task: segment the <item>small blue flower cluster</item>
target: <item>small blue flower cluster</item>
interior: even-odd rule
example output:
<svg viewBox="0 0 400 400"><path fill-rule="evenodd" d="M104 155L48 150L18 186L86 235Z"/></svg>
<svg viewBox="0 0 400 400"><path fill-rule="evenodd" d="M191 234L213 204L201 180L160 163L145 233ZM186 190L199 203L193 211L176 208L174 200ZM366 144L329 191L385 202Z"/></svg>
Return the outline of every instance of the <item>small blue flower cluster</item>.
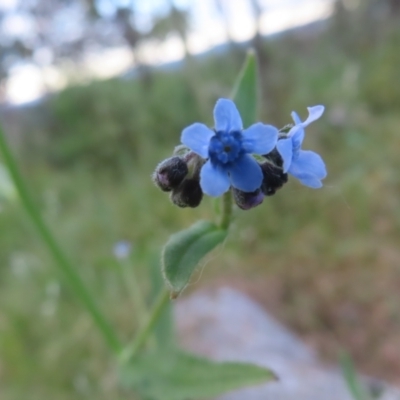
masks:
<svg viewBox="0 0 400 400"><path fill-rule="evenodd" d="M279 131L275 126L257 123L243 130L242 119L233 101L226 99L218 99L214 109L214 130L201 123L195 123L184 129L181 136L182 145L178 150L178 154L160 164L153 175L153 179L160 188L166 191L172 191L171 198L174 203L182 207L194 207L200 204L203 193L215 197L222 195L231 188L236 202L241 209L248 209L260 204L265 196L271 195L287 182L287 174L294 176L304 185L313 188L318 188L322 186L321 180L326 177L325 164L319 155L314 152L301 149L306 127L312 122L320 118L324 111L323 105L308 108L309 116L303 123L295 112L291 113L295 124L289 129Z"/></svg>

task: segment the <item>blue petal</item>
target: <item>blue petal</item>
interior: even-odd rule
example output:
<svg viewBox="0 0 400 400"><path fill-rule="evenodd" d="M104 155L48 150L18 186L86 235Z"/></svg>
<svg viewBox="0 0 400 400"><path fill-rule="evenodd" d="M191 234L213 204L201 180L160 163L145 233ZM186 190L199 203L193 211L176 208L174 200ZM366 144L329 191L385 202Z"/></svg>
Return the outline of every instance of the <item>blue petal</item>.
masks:
<svg viewBox="0 0 400 400"><path fill-rule="evenodd" d="M293 111L291 114L292 118L294 121L296 125L300 125L302 122L300 118L297 113Z"/></svg>
<svg viewBox="0 0 400 400"><path fill-rule="evenodd" d="M318 106L308 107L307 107L309 114L308 118L303 122L303 126L305 127L309 125L311 123L315 121L321 117L324 112L325 108L325 107L321 105L316 105Z"/></svg>
<svg viewBox="0 0 400 400"><path fill-rule="evenodd" d="M229 169L232 186L242 191L247 192L252 192L260 188L262 183L263 177L262 171L260 166L253 157L245 154L236 161Z"/></svg>
<svg viewBox="0 0 400 400"><path fill-rule="evenodd" d="M307 107L309 114L308 118L303 122L302 123L297 113L293 112L291 114L293 119L296 124L300 124L304 127L308 126L310 124L321 117L324 111L325 107L321 105L311 107Z"/></svg>
<svg viewBox="0 0 400 400"><path fill-rule="evenodd" d="M305 174L314 176L319 179L324 179L327 174L326 168L324 162L320 156L316 153L312 151L307 151L301 150L296 158L292 162L289 172L295 176L301 174Z"/></svg>
<svg viewBox="0 0 400 400"><path fill-rule="evenodd" d="M209 159L204 165L201 170L200 175L200 185L204 193L210 196L217 197L221 195L227 191L230 187L230 183L227 171L221 168L214 167Z"/></svg>
<svg viewBox="0 0 400 400"><path fill-rule="evenodd" d="M288 172L289 173L299 180L303 185L313 188L319 188L323 186L321 180L315 176L315 175L301 170L296 168L296 164L294 162Z"/></svg>
<svg viewBox="0 0 400 400"><path fill-rule="evenodd" d="M243 131L242 134L243 140L242 145L245 151L249 153L253 153L261 155L267 154L276 146L278 135L278 129L271 125L267 125L260 123L256 123Z"/></svg>
<svg viewBox="0 0 400 400"><path fill-rule="evenodd" d="M278 140L276 147L283 160L283 172L286 173L290 167L292 162L293 154L293 145L292 140L293 139L290 138L286 139L282 139Z"/></svg>
<svg viewBox="0 0 400 400"><path fill-rule="evenodd" d="M230 132L233 131L241 131L243 128L242 120L234 102L228 99L219 99L216 104L214 108L214 114L215 130L218 131Z"/></svg>
<svg viewBox="0 0 400 400"><path fill-rule="evenodd" d="M293 148L296 149L300 149L305 135L305 131L302 125L300 123L299 125L295 125L288 133L288 137L291 137L292 141Z"/></svg>
<svg viewBox="0 0 400 400"><path fill-rule="evenodd" d="M315 189L321 188L323 185L321 181L317 178L314 176L309 175L305 175L297 179L304 185L309 187Z"/></svg>
<svg viewBox="0 0 400 400"><path fill-rule="evenodd" d="M199 155L204 158L208 158L208 149L209 143L211 138L215 133L205 125L200 123L194 123L188 127L183 130L181 136L181 142L193 151Z"/></svg>

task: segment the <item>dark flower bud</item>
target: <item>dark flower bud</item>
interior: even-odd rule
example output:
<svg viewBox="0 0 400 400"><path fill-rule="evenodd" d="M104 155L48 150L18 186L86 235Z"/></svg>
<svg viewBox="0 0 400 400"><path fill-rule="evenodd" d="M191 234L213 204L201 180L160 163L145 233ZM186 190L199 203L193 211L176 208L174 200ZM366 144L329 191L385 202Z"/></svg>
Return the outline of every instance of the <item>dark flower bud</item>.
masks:
<svg viewBox="0 0 400 400"><path fill-rule="evenodd" d="M261 188L262 192L267 196L271 196L288 181L288 174L284 173L282 168L275 165L268 161L267 161L260 165L263 173L263 182Z"/></svg>
<svg viewBox="0 0 400 400"><path fill-rule="evenodd" d="M269 160L274 164L277 166L282 168L283 166L283 160L280 154L276 148L274 148L271 152L266 155L262 156L265 158Z"/></svg>
<svg viewBox="0 0 400 400"><path fill-rule="evenodd" d="M248 210L255 207L259 205L263 202L264 196L263 192L259 189L253 192L244 192L235 188L232 188L233 196L235 201L239 208L243 210Z"/></svg>
<svg viewBox="0 0 400 400"><path fill-rule="evenodd" d="M183 181L179 187L174 189L173 190L170 196L172 202L176 205L183 208L188 207L195 208L200 204L203 197L203 193L198 179L191 178Z"/></svg>
<svg viewBox="0 0 400 400"><path fill-rule="evenodd" d="M175 188L179 186L188 173L188 167L186 162L180 157L174 156L163 161L157 166L152 176L154 182L161 190L166 191L170 191Z"/></svg>

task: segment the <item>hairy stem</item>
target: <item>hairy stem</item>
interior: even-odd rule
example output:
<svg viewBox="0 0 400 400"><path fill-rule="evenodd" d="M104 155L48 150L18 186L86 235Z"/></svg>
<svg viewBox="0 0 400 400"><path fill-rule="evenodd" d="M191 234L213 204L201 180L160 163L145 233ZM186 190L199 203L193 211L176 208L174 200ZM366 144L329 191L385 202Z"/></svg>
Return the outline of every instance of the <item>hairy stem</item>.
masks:
<svg viewBox="0 0 400 400"><path fill-rule="evenodd" d="M120 355L120 359L122 362L126 362L133 358L144 344L150 333L154 327L159 318L168 302L170 298L170 293L168 289L164 288L160 293L155 302L149 313L146 321L144 325L142 325L132 343L125 348Z"/></svg>
<svg viewBox="0 0 400 400"><path fill-rule="evenodd" d="M231 222L232 216L232 195L231 190L229 190L222 196L221 203L221 217L220 222L219 224L220 228L225 230L229 228Z"/></svg>

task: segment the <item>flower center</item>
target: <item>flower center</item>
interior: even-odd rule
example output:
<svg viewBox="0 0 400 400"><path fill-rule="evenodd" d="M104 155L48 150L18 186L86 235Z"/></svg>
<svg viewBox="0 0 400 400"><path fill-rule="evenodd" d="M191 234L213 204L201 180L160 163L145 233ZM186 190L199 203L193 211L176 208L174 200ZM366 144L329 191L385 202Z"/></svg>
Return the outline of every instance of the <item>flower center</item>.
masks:
<svg viewBox="0 0 400 400"><path fill-rule="evenodd" d="M242 133L237 131L231 132L218 131L211 139L209 145L209 156L212 163L217 164L227 164L233 162L240 156L244 153L244 149L242 147Z"/></svg>

